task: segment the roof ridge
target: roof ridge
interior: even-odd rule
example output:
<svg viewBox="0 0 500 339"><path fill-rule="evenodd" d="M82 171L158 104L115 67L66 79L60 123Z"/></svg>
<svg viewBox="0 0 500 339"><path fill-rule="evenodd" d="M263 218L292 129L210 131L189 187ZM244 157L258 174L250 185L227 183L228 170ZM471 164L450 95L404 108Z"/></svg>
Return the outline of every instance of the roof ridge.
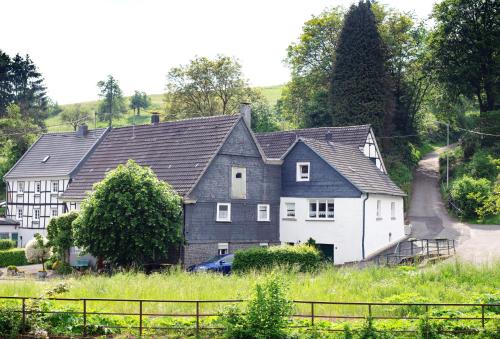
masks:
<svg viewBox="0 0 500 339"><path fill-rule="evenodd" d="M275 134L294 133L304 131L320 130L325 129L341 129L356 128L369 127L372 125L370 124L363 124L359 125L339 126L326 126L322 127L306 128L298 129L283 131L266 132L260 133L256 133L256 135L271 135Z"/></svg>
<svg viewBox="0 0 500 339"><path fill-rule="evenodd" d="M161 125L172 124L191 121L198 120L206 120L216 118L238 118L241 116L238 114L232 114L230 115L221 115L211 116L195 117L183 119L168 121L159 122L157 125ZM150 126L153 124L149 123L143 123L145 124L135 125L129 125L125 126L113 127L113 130L129 128L134 127Z"/></svg>
<svg viewBox="0 0 500 339"><path fill-rule="evenodd" d="M76 131L70 131L52 132L49 131L44 133L43 132L42 136L49 135L61 135L65 136L70 135L74 135L78 132ZM104 131L108 128L96 128L92 129L89 129L88 132L103 131Z"/></svg>

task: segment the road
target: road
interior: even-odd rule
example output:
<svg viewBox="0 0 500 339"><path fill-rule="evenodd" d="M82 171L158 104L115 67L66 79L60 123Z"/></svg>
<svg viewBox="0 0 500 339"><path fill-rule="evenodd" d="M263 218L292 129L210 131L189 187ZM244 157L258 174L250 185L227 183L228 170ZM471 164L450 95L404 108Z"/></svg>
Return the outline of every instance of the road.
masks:
<svg viewBox="0 0 500 339"><path fill-rule="evenodd" d="M439 154L446 148L441 148L436 151L428 154L420 161L414 177L410 206L408 217L412 226L412 236L421 239L431 239L442 238L455 239L457 244L457 255L462 258L475 263L483 263L490 262L495 258L500 259L500 225L473 225L461 222L449 216L442 200L439 188L439 177L438 173L439 163Z"/></svg>

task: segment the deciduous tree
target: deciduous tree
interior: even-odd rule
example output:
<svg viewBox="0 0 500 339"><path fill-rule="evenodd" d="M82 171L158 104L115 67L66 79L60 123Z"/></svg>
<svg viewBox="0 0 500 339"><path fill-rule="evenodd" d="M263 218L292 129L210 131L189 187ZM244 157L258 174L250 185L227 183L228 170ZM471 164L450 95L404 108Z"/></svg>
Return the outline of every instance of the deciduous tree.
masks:
<svg viewBox="0 0 500 339"><path fill-rule="evenodd" d="M100 103L98 108L99 116L102 121L108 121L110 127L112 124L112 120L121 116L126 111L125 102L123 96L122 91L117 80L113 76L109 75L105 81L99 81L97 84L100 92L99 95L102 99Z"/></svg>
<svg viewBox="0 0 500 339"><path fill-rule="evenodd" d="M134 95L131 98L129 107L134 110L135 115L140 115L140 109L147 109L151 104L151 100L150 98L145 92L135 91Z"/></svg>
<svg viewBox="0 0 500 339"><path fill-rule="evenodd" d="M90 114L87 110L82 108L80 104L76 104L70 107L65 108L61 114L61 121L72 126L74 131L76 131L78 127L86 122L90 119Z"/></svg>

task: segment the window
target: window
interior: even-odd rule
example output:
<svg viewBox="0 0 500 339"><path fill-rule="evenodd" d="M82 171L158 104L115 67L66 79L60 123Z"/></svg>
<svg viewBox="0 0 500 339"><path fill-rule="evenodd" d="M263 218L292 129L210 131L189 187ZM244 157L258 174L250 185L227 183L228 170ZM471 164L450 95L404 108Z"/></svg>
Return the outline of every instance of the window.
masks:
<svg viewBox="0 0 500 339"><path fill-rule="evenodd" d="M40 209L36 208L37 209L33 209L33 219L36 220L40 220Z"/></svg>
<svg viewBox="0 0 500 339"><path fill-rule="evenodd" d="M23 215L23 208L21 207L22 208L18 208L17 213L17 217L20 221L22 219Z"/></svg>
<svg viewBox="0 0 500 339"><path fill-rule="evenodd" d="M51 217L57 217L58 215L58 209L56 208L52 208L51 211Z"/></svg>
<svg viewBox="0 0 500 339"><path fill-rule="evenodd" d="M18 183L18 193L24 193L25 187L25 183L21 181L19 182Z"/></svg>
<svg viewBox="0 0 500 339"><path fill-rule="evenodd" d="M309 219L334 219L334 200L309 200Z"/></svg>
<svg viewBox="0 0 500 339"><path fill-rule="evenodd" d="M4 240L8 240L10 239L9 234L10 233L2 233L4 232L0 233L0 239Z"/></svg>
<svg viewBox="0 0 500 339"><path fill-rule="evenodd" d="M257 209L258 216L257 221L270 221L270 205L266 204L258 204Z"/></svg>
<svg viewBox="0 0 500 339"><path fill-rule="evenodd" d="M231 220L231 204L229 203L217 203L217 214L216 221L223 222L230 222Z"/></svg>
<svg viewBox="0 0 500 339"><path fill-rule="evenodd" d="M232 178L231 185L231 197L234 199L246 199L246 168L238 167L232 167L231 172Z"/></svg>
<svg viewBox="0 0 500 339"><path fill-rule="evenodd" d="M396 202L391 202L391 219L395 220L396 218L395 203Z"/></svg>
<svg viewBox="0 0 500 339"><path fill-rule="evenodd" d="M40 194L41 190L41 182L37 181L39 182L35 182L35 192L36 194Z"/></svg>
<svg viewBox="0 0 500 339"><path fill-rule="evenodd" d="M53 181L52 184L52 193L59 193L59 182L57 181Z"/></svg>
<svg viewBox="0 0 500 339"><path fill-rule="evenodd" d="M218 255L223 255L228 254L228 243L218 243Z"/></svg>
<svg viewBox="0 0 500 339"><path fill-rule="evenodd" d="M381 214L381 200L377 200L377 219L382 219Z"/></svg>
<svg viewBox="0 0 500 339"><path fill-rule="evenodd" d="M270 244L266 242L264 243L260 243L259 246L262 247L268 247L269 245Z"/></svg>
<svg viewBox="0 0 500 339"><path fill-rule="evenodd" d="M49 155L45 156L42 160L41 163L45 163L49 160L50 156L51 155Z"/></svg>
<svg viewBox="0 0 500 339"><path fill-rule="evenodd" d="M310 177L310 163L308 162L299 162L297 163L296 172L296 181L309 181Z"/></svg>
<svg viewBox="0 0 500 339"><path fill-rule="evenodd" d="M295 218L295 203L285 203L286 213L286 217Z"/></svg>

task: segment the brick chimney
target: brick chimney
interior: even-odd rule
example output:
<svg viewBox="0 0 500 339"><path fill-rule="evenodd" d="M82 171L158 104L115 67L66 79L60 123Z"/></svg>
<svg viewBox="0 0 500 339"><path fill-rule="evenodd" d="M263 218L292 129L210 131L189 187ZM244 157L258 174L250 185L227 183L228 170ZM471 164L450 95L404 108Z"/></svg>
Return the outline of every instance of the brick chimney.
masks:
<svg viewBox="0 0 500 339"><path fill-rule="evenodd" d="M158 112L153 112L151 115L151 124L157 125L160 121L160 117Z"/></svg>
<svg viewBox="0 0 500 339"><path fill-rule="evenodd" d="M83 125L78 126L78 129L76 133L78 137L83 137L87 136L88 132L88 126L85 124L81 124Z"/></svg>

